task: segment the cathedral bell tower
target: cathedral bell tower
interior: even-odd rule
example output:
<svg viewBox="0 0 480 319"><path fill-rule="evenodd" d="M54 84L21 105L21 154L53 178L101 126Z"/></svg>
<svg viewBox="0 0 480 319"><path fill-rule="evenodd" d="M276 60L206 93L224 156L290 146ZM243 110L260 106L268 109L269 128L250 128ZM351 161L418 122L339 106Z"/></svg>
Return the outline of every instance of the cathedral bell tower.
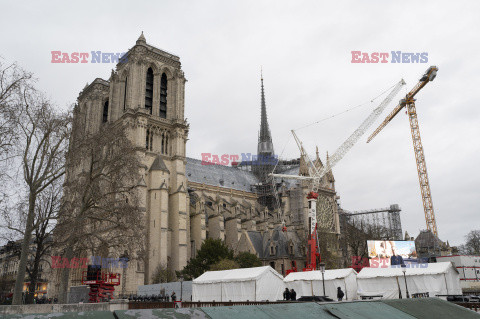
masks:
<svg viewBox="0 0 480 319"><path fill-rule="evenodd" d="M130 136L136 145L138 154L144 164L139 173L139 187L146 215L147 224L146 237L146 252L144 260L144 283L149 284L158 266L171 271L180 270L187 264L188 248L188 200L187 183L185 175L186 156L186 148L189 126L184 117L184 97L186 80L182 71L179 57L148 44L143 32L136 42L112 73L110 80L110 109L108 113L108 121L121 121L128 126Z"/></svg>

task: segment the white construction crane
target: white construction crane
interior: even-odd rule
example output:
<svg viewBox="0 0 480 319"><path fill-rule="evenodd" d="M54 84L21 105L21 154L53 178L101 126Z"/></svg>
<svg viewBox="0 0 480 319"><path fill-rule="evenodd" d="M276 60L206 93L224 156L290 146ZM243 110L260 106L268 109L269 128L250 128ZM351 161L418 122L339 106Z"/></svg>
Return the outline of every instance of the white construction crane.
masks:
<svg viewBox="0 0 480 319"><path fill-rule="evenodd" d="M403 79L401 79L383 101L371 113L362 123L340 146L334 153L327 162L325 166L319 169L314 165L307 153L306 153L302 143L297 136L294 130L291 131L300 151L300 155L307 159L307 163L309 172L309 176L290 175L282 174L269 174L274 177L301 180L312 180L312 190L317 192L322 177L326 174L343 158L365 133L384 110L405 83Z"/></svg>
<svg viewBox="0 0 480 319"><path fill-rule="evenodd" d="M278 174L271 173L270 176L281 178L285 178L301 180L307 180L311 181L311 190L307 196L308 202L308 221L310 232L308 242L309 252L307 258L307 267L303 270L315 270L317 263L317 257L319 257L318 247L317 224L317 216L316 212L318 191L322 177L330 171L345 155L358 141L361 137L383 111L388 104L399 91L405 83L403 79L401 79L383 101L372 112L342 145L336 150L331 159L327 161L325 167L317 168L310 158L304 148L302 143L299 139L294 130L291 131L299 149L302 157L307 160L307 164L309 176ZM275 196L278 204L278 196L274 187Z"/></svg>

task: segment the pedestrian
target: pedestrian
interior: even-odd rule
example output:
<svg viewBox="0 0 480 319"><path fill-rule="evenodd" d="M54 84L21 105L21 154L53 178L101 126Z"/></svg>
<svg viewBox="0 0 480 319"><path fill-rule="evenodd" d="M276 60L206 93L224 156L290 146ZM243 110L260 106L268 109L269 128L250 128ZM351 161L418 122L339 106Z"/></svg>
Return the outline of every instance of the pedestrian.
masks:
<svg viewBox="0 0 480 319"><path fill-rule="evenodd" d="M283 295L284 300L288 300L286 301L290 300L290 292L288 288L285 288L285 292L284 290Z"/></svg>
<svg viewBox="0 0 480 319"><path fill-rule="evenodd" d="M171 295L172 302L175 302L176 300L176 295L174 291L173 291Z"/></svg>
<svg viewBox="0 0 480 319"><path fill-rule="evenodd" d="M343 297L344 297L344 293L341 289L341 287L338 287L337 290L337 295L338 301L342 301Z"/></svg>
<svg viewBox="0 0 480 319"><path fill-rule="evenodd" d="M290 292L290 298L292 301L296 301L296 293L294 289L292 288Z"/></svg>

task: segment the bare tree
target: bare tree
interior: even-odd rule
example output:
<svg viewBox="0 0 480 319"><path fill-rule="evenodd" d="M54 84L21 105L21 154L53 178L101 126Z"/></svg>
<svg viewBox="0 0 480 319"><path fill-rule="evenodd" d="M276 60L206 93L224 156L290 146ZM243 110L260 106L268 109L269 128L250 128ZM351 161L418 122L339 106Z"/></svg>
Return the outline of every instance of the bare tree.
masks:
<svg viewBox="0 0 480 319"><path fill-rule="evenodd" d="M9 151L12 149L13 143L16 138L15 129L15 112L20 111L15 107L22 103L20 103L23 90L27 87L31 87L32 78L32 74L27 72L14 63L6 65L0 57L0 160L4 160Z"/></svg>
<svg viewBox="0 0 480 319"><path fill-rule="evenodd" d="M69 259L73 257L75 253L89 252L104 255L110 252L139 251L143 250L144 214L137 196L140 174L141 164L137 155L135 147L128 137L126 128L119 123L115 125L104 123L98 132L94 134L88 134L79 119L84 119L77 107L74 113L75 120L73 127L68 156L67 176L65 186L64 205L57 229L55 239L63 242L64 247L63 256ZM70 270L66 267L62 272L60 281L59 302L66 302ZM130 256L136 255L130 252Z"/></svg>
<svg viewBox="0 0 480 319"><path fill-rule="evenodd" d="M176 277L175 272L164 265L158 265L153 274L151 280L152 278L152 284L163 283L165 283L175 281Z"/></svg>
<svg viewBox="0 0 480 319"><path fill-rule="evenodd" d="M379 240L392 239L385 237L388 232L386 228L382 226L366 223L360 220L348 219L344 216L342 216L343 228L341 242L344 252L344 256L345 258L343 267L349 267L353 261L352 256L359 262L365 258L368 258L368 251L367 240Z"/></svg>
<svg viewBox="0 0 480 319"><path fill-rule="evenodd" d="M41 193L39 195L36 202L36 206L35 219L32 234L32 242L29 246L29 251L26 270L28 275L29 286L29 290L26 296L26 303L32 303L35 291L36 284L40 278L42 270L42 264L51 264L48 255L54 245L52 235L60 208L62 189L62 184L58 181L51 185ZM5 229L6 236L1 237L8 240L24 237L25 224L28 213L28 208L27 201L19 201L17 212L13 214L2 212L5 223L1 228Z"/></svg>
<svg viewBox="0 0 480 319"><path fill-rule="evenodd" d="M480 230L471 230L465 237L466 242L465 244L460 246L459 249L460 250L462 254L469 255L480 255Z"/></svg>
<svg viewBox="0 0 480 319"><path fill-rule="evenodd" d="M55 182L41 193L37 200L37 211L34 229L34 239L33 243L35 248L32 257L33 257L27 265L27 271L30 283L29 287L29 291L26 299L26 303L31 303L33 300L36 285L41 276L41 267L42 263L46 264L50 264L48 253L51 252L55 244L52 237L57 218L60 211L61 198L62 194L62 184L59 182Z"/></svg>
<svg viewBox="0 0 480 319"><path fill-rule="evenodd" d="M24 87L21 102L18 106L19 112L15 119L19 134L16 144L16 154L20 160L23 173L23 179L28 199L28 208L25 220L25 227L18 270L16 280L12 304L21 304L23 285L25 277L30 244L32 239L32 233L35 229L36 207L37 198L43 191L64 175L65 171L65 160L70 124L70 117L65 113L60 114L56 112L50 102L32 88Z"/></svg>
<svg viewBox="0 0 480 319"><path fill-rule="evenodd" d="M22 111L22 107L17 107L22 104L22 93L25 88L30 87L33 81L32 74L27 72L21 68L16 63L6 64L0 56L0 210L7 210L12 209L9 196L12 195L11 188L11 181L7 172L11 171L13 154L14 146L18 139L18 135L16 118L18 113Z"/></svg>

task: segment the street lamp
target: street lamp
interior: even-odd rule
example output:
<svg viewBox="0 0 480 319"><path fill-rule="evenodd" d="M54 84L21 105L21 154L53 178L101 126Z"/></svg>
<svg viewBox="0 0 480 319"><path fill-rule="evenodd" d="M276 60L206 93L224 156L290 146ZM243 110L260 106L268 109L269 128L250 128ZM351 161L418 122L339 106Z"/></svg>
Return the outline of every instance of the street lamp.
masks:
<svg viewBox="0 0 480 319"><path fill-rule="evenodd" d="M126 290L126 272L127 264L129 260L129 255L127 250L124 250L124 253L119 257L123 259L125 263L123 265L123 272L122 277L123 275L122 288L122 293L123 297L121 298L125 298Z"/></svg>
<svg viewBox="0 0 480 319"><path fill-rule="evenodd" d="M321 262L319 265L321 273L322 273L322 277L323 291L323 296L325 296L325 284L324 280L325 266L326 266L325 263Z"/></svg>
<svg viewBox="0 0 480 319"><path fill-rule="evenodd" d="M406 289L406 298L410 298L409 294L408 287L406 279L406 266L407 265L403 264L401 265L404 276L404 278Z"/></svg>
<svg viewBox="0 0 480 319"><path fill-rule="evenodd" d="M180 300L182 303L183 299L183 279L184 281L183 275L180 275L179 278L179 280L181 284L181 293Z"/></svg>

